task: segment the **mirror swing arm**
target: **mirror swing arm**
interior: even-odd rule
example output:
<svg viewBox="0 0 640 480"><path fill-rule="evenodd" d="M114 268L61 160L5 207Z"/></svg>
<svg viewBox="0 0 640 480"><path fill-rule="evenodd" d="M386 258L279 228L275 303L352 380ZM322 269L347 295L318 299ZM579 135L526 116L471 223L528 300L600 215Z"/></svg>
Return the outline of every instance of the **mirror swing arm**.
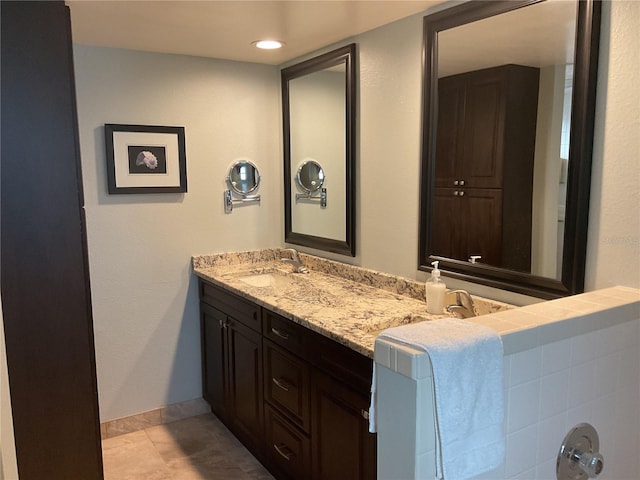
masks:
<svg viewBox="0 0 640 480"><path fill-rule="evenodd" d="M231 213L233 209L233 205L239 203L243 203L260 202L261 198L260 194L254 195L241 195L240 198L234 198L231 190L229 189L224 191L224 197L225 213Z"/></svg>
<svg viewBox="0 0 640 480"><path fill-rule="evenodd" d="M314 194L315 192L300 193L296 193L296 202L302 199L309 200L320 200L320 204L321 208L326 208L327 204L327 189L323 187L319 189L320 196L315 196Z"/></svg>
<svg viewBox="0 0 640 480"><path fill-rule="evenodd" d="M584 292L584 284L592 158L601 9L600 0L578 0L574 57L574 70L571 112L566 210L561 278L557 279L520 272L438 255L433 252L430 233L440 225L434 225L433 203L435 196L437 108L438 98L438 32L539 3L545 0L498 0L493 2L471 1L424 17L423 82L423 118L419 237L418 270L431 271L431 261L439 260L442 272L451 277L540 298L551 299Z"/></svg>

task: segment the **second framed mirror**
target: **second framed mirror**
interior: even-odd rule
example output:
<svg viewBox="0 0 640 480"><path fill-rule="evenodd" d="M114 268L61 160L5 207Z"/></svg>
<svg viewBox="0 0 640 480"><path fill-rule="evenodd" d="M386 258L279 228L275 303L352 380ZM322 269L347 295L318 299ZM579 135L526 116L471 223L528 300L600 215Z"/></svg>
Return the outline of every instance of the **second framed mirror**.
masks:
<svg viewBox="0 0 640 480"><path fill-rule="evenodd" d="M356 117L355 99L356 95L356 44L351 44L292 66L282 69L282 80L285 200L285 242L355 257L355 145ZM325 195L320 209L317 202L299 201L302 197L308 198L318 191L318 199ZM308 178L314 171L316 184L309 188L301 187ZM326 203L326 193L330 189L332 202Z"/></svg>

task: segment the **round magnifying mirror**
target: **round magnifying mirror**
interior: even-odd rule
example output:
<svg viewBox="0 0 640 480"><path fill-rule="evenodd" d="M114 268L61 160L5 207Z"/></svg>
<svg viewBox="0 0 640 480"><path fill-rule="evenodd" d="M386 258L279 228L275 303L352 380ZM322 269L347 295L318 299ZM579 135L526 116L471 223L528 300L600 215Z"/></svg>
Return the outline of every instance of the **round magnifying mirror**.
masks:
<svg viewBox="0 0 640 480"><path fill-rule="evenodd" d="M320 164L312 160L308 160L301 164L298 170L296 178L298 185L307 192L311 193L319 190L322 186L325 179L324 172Z"/></svg>
<svg viewBox="0 0 640 480"><path fill-rule="evenodd" d="M238 194L245 195L252 192L258 188L260 181L260 176L257 167L252 162L245 160L235 162L231 167L227 179L227 181L231 189Z"/></svg>

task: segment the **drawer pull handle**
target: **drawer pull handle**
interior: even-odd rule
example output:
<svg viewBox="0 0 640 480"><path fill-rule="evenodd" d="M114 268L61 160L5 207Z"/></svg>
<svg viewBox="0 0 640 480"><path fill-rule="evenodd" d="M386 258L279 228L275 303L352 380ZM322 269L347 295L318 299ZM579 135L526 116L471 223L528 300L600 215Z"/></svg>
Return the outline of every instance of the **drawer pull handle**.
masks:
<svg viewBox="0 0 640 480"><path fill-rule="evenodd" d="M272 377L272 382L281 389L287 392L289 392L289 388L280 380L274 377Z"/></svg>
<svg viewBox="0 0 640 480"><path fill-rule="evenodd" d="M275 335L285 340L288 340L289 336L287 333L279 331L279 330L273 327L272 326L271 330Z"/></svg>
<svg viewBox="0 0 640 480"><path fill-rule="evenodd" d="M277 453L285 459L285 460L290 461L292 456L292 454L284 451L283 448L286 448L286 445L283 444L282 447L277 445L278 444L273 444L273 446Z"/></svg>

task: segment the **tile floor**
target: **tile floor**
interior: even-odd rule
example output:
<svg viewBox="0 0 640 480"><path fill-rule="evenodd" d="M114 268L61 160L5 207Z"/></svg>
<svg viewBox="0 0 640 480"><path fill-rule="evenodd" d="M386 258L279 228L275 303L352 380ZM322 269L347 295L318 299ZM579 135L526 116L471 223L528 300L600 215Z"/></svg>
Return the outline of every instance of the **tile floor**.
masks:
<svg viewBox="0 0 640 480"><path fill-rule="evenodd" d="M274 480L268 471L254 458L213 414L208 413L178 421L106 439L102 443L105 480Z"/></svg>

